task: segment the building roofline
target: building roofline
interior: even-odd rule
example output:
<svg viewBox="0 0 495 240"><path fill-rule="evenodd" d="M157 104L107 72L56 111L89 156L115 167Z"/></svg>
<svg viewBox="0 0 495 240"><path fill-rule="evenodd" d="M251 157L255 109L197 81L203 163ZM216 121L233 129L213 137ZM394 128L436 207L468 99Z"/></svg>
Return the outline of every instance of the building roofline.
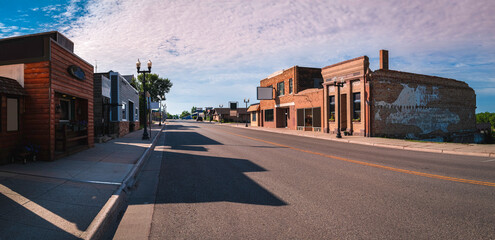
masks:
<svg viewBox="0 0 495 240"><path fill-rule="evenodd" d="M59 34L65 38L72 43L73 43L70 39L63 34L57 31L51 31L47 32L37 33L32 34L16 36L9 37L0 39L0 42L5 41L13 40L18 39L33 37L40 36L55 34Z"/></svg>
<svg viewBox="0 0 495 240"><path fill-rule="evenodd" d="M261 80L260 81L260 82L263 81L270 79L279 75L287 71L292 70L296 68L304 69L321 70L321 68L313 67L304 67L296 65L293 66L287 69L283 69L275 72L271 74L267 77ZM275 74L276 73L278 74Z"/></svg>
<svg viewBox="0 0 495 240"><path fill-rule="evenodd" d="M453 86L470 88L472 89L466 82L450 78L446 78L437 76L421 74L394 70L386 69L378 69L371 73L371 77L376 76L392 77L396 78L405 79L413 77L424 78L431 78L439 80L443 80L445 81L439 83L439 82L432 83L432 82L426 79L417 79L428 84L437 85Z"/></svg>
<svg viewBox="0 0 495 240"><path fill-rule="evenodd" d="M322 70L330 68L344 64L350 62L363 59L365 59L369 58L365 55L366 56L362 56L348 60L347 60L334 64L321 68Z"/></svg>
<svg viewBox="0 0 495 240"><path fill-rule="evenodd" d="M50 38L51 43L55 43L56 44L68 52L72 55L85 63L89 65L93 68L93 72L94 70L94 66L90 63L85 60L73 52L69 50L59 43L53 39ZM51 60L51 55L50 57L50 62Z"/></svg>

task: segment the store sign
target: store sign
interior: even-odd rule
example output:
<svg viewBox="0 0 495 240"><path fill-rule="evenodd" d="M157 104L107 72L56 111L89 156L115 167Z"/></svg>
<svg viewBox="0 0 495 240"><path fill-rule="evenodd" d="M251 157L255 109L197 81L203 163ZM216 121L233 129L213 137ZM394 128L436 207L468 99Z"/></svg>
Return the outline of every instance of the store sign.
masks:
<svg viewBox="0 0 495 240"><path fill-rule="evenodd" d="M72 66L69 66L68 71L69 74L79 80L84 81L85 79L85 75L84 71L79 67L74 65L70 65Z"/></svg>

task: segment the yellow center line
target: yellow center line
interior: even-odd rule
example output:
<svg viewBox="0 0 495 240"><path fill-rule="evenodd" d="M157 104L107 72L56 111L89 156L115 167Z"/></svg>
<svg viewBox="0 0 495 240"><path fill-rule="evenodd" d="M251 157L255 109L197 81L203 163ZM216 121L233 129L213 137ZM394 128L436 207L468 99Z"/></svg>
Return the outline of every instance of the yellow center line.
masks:
<svg viewBox="0 0 495 240"><path fill-rule="evenodd" d="M274 145L294 150L311 154L318 155L329 158L347 162L378 168L403 173L420 176L431 178L440 179L449 181L465 183L495 187L495 182L489 182L459 178L427 173L409 170L391 167L377 164L360 161L331 155L320 153L302 149L289 146L268 141L251 137L246 136L228 132L224 131L225 132L237 136Z"/></svg>

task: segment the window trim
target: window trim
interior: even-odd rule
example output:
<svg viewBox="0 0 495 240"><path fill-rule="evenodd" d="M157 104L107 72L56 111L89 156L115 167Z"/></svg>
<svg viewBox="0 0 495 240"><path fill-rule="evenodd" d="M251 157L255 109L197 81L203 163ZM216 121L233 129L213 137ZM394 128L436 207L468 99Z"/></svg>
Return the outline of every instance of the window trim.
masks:
<svg viewBox="0 0 495 240"><path fill-rule="evenodd" d="M121 115L122 113L121 119L122 121L126 121L128 120L127 117L127 105L126 107L127 103L126 102L122 102L121 111Z"/></svg>

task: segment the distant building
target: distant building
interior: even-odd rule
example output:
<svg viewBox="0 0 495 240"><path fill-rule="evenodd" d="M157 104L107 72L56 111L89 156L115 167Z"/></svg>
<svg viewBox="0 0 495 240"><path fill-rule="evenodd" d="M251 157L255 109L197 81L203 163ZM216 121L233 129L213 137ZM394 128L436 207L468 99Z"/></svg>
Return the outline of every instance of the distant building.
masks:
<svg viewBox="0 0 495 240"><path fill-rule="evenodd" d="M250 115L250 118L251 126L260 126L259 115L260 117L260 108L259 103L254 103L256 104L251 104L247 110L247 111Z"/></svg>
<svg viewBox="0 0 495 240"><path fill-rule="evenodd" d="M94 73L94 108L95 130L95 135L97 138L105 135L114 135L118 137L123 136L139 127L139 92L129 83L134 75L122 75L117 72L110 71L106 73Z"/></svg>
<svg viewBox="0 0 495 240"><path fill-rule="evenodd" d="M249 122L250 116L250 115L246 110L248 109L244 108L237 108L237 111L233 112L228 108L214 108L213 120L220 122L223 120L223 121L228 122Z"/></svg>

